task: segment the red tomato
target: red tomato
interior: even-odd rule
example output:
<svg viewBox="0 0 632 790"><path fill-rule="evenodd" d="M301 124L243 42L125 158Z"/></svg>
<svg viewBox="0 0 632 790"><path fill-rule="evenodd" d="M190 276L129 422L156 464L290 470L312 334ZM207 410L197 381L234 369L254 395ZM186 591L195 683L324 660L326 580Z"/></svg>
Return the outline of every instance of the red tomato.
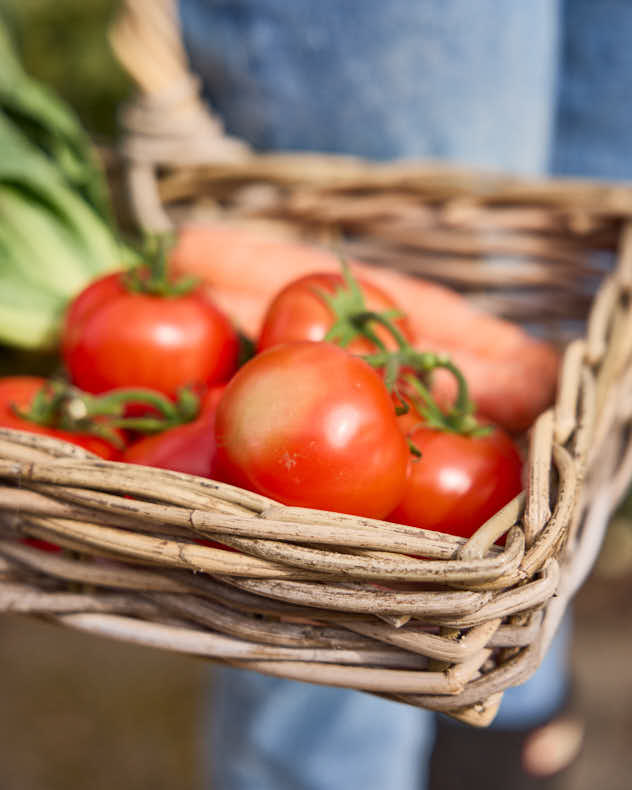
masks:
<svg viewBox="0 0 632 790"><path fill-rule="evenodd" d="M124 462L167 469L192 475L218 479L218 468L214 426L217 404L226 386L220 386L209 391L202 402L200 413L193 421L152 436L145 437L127 448L122 458ZM198 544L234 551L231 547L214 541L199 539Z"/></svg>
<svg viewBox="0 0 632 790"><path fill-rule="evenodd" d="M124 275L117 273L98 279L87 287L71 304L67 313L62 342L63 356L74 383L86 392L97 393L121 387L147 387L173 397L181 387L202 388L227 381L236 369L239 345L238 337L228 318L205 295L200 287L182 296L164 297L127 290L124 284Z"/></svg>
<svg viewBox="0 0 632 790"><path fill-rule="evenodd" d="M522 489L521 475L522 463L517 449L507 434L497 428L485 436L465 436L423 427L412 432L410 439L421 452L421 458L409 462L408 478L404 497L388 518L394 522L460 536L468 538L489 518L518 494Z"/></svg>
<svg viewBox="0 0 632 790"><path fill-rule="evenodd" d="M403 495L409 453L405 440L399 429L390 396L377 373L364 361L329 343L300 342L277 346L262 353L244 365L228 385L218 407L215 429L219 457L224 479L288 504L381 518L390 512Z"/></svg>
<svg viewBox="0 0 632 790"><path fill-rule="evenodd" d="M101 438L87 433L81 433L58 429L38 424L22 418L14 412L13 405L22 411L28 411L35 395L46 383L46 379L30 376L0 378L0 425L4 427L46 435L76 444L107 460L117 460L120 456L120 452L115 446ZM122 440L123 434L119 433Z"/></svg>
<svg viewBox="0 0 632 790"><path fill-rule="evenodd" d="M157 434L145 437L129 446L121 457L124 462L156 467L204 477L215 477L217 473L216 445L214 435L214 423L217 404L225 388L223 386L212 389L203 400L199 415L195 420Z"/></svg>
<svg viewBox="0 0 632 790"><path fill-rule="evenodd" d="M332 310L318 293L319 291L331 295L346 284L341 274L315 273L296 280L281 290L271 303L265 315L258 345L260 351L281 343L307 340L322 341L335 320ZM364 280L358 280L367 308L374 312L382 313L399 309L395 302L381 289ZM375 350L375 346L363 338L357 338L346 347L348 351L358 354L365 354ZM374 331L390 350L398 346L390 333L382 327L373 324ZM408 340L412 340L412 334L406 318L391 319Z"/></svg>
<svg viewBox="0 0 632 790"><path fill-rule="evenodd" d="M13 410L14 406L23 411L28 411L35 395L43 387L46 382L44 378L29 376L17 376L0 379L0 425L9 428L46 435L73 443L82 447L107 460L117 460L120 455L119 450L109 443L102 439L93 435L60 430L38 424L19 417ZM22 542L45 551L56 552L60 551L59 547L47 541L34 538L24 538Z"/></svg>

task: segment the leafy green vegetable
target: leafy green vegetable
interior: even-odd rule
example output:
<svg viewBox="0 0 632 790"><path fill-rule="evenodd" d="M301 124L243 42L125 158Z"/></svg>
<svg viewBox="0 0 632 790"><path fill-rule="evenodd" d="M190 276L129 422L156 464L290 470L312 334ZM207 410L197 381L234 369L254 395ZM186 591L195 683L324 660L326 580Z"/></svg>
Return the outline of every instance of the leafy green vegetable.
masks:
<svg viewBox="0 0 632 790"><path fill-rule="evenodd" d="M119 240L111 219L107 196L107 186L88 137L73 112L46 88L24 72L0 18L0 343L33 349L50 348L57 342L60 322L68 300L98 275L123 266L132 254Z"/></svg>
<svg viewBox="0 0 632 790"><path fill-rule="evenodd" d="M7 30L0 19L0 105L5 116L21 129L31 142L40 147L51 159L70 186L80 192L106 221L112 221L106 186L90 140L73 111L59 99L45 86L29 77L23 69L11 41Z"/></svg>

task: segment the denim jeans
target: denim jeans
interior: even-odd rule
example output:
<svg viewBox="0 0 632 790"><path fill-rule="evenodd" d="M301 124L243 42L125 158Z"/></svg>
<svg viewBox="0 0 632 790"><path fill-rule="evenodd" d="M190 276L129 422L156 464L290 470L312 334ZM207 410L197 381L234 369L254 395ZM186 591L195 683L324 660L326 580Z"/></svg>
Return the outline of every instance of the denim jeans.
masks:
<svg viewBox="0 0 632 790"><path fill-rule="evenodd" d="M216 670L205 706L200 746L205 788L216 790L424 790L434 740L435 718L431 712L350 690L318 686L265 676L251 671L222 668ZM561 626L543 662L529 681L506 692L492 728L522 729L538 725L562 704L567 688L566 666L569 632L568 617Z"/></svg>
<svg viewBox="0 0 632 790"><path fill-rule="evenodd" d="M181 14L186 46L195 72L202 77L207 98L223 119L227 130L261 149L312 150L348 153L370 158L433 157L522 172L540 171L548 166L553 115L558 37L558 0L531 0L527 3L502 0L230 0L181 0Z"/></svg>
<svg viewBox="0 0 632 790"><path fill-rule="evenodd" d="M348 153L374 159L431 158L528 174L554 171L592 176L632 177L632 104L629 100L632 69L632 5L626 0L529 0L318 0L180 0L180 11L186 47L195 72L201 76L206 97L230 132L262 150L308 150ZM430 713L356 692L308 685L230 669L216 670L213 691L206 709L203 746L214 790L422 790L435 722ZM567 689L568 621L559 631L544 662L531 680L505 695L495 726L525 728L545 719L558 707Z"/></svg>

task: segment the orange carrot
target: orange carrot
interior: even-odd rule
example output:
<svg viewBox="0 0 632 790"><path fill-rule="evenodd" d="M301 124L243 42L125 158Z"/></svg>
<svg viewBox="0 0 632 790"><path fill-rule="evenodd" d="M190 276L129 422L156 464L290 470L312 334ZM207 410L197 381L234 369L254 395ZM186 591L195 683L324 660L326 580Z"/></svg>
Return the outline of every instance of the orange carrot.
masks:
<svg viewBox="0 0 632 790"><path fill-rule="evenodd" d="M437 284L353 261L351 270L383 287L408 315L419 349L445 352L450 355L466 377L472 397L481 413L513 432L523 431L552 402L555 392L559 356L550 345L531 337L514 324L482 312L457 293ZM340 263L335 253L287 240L277 240L269 234L232 225L192 225L183 228L172 257L172 264L176 272L197 276L206 283L219 306L229 313L244 332L256 337L268 303L279 290L292 280L309 273L339 271ZM437 374L435 388L441 400L446 403L453 395L453 382L446 376Z"/></svg>

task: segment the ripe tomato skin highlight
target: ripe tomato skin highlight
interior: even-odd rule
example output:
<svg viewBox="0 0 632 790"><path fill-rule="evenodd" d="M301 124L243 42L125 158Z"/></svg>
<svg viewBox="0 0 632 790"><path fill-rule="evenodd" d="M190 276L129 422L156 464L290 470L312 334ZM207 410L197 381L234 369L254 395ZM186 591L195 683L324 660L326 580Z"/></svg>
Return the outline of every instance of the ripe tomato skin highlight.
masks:
<svg viewBox="0 0 632 790"><path fill-rule="evenodd" d="M47 383L44 378L33 376L16 376L0 378L0 425L8 428L46 435L76 444L106 460L118 460L121 452L113 445L101 438L87 433L81 433L57 429L39 424L22 418L13 411L13 405L24 411L28 411L35 395ZM123 441L123 435L120 431L119 435Z"/></svg>
<svg viewBox="0 0 632 790"><path fill-rule="evenodd" d="M330 295L346 284L342 275L329 273L315 273L298 279L284 287L272 301L265 315L258 343L258 350L261 351L281 343L301 341L322 341L335 321L333 312L323 299L315 292L320 291ZM364 295L367 307L370 311L382 313L399 309L395 302L381 289L365 280L356 280ZM364 338L356 338L345 348L352 353L365 354L375 350L375 346ZM373 329L390 350L398 346L388 331L376 325ZM412 333L406 319L402 317L392 321L408 340L412 340Z"/></svg>
<svg viewBox="0 0 632 790"><path fill-rule="evenodd" d="M398 427L391 399L378 374L364 361L329 343L298 342L275 346L252 359L231 380L218 406L215 431L223 479L286 504L381 518L390 512L403 495L409 451L406 442Z"/></svg>
<svg viewBox="0 0 632 790"><path fill-rule="evenodd" d="M403 499L388 517L390 521L468 538L487 520L522 490L522 463L517 448L507 434L498 428L483 436L465 436L423 427L412 432L410 439L421 452L421 458L409 462L407 483Z"/></svg>
<svg viewBox="0 0 632 790"><path fill-rule="evenodd" d="M226 315L216 307L200 287L182 296L162 297L126 290L123 274L117 273L96 280L77 296L67 311L62 341L62 354L75 385L88 392L97 393L121 387L149 387L173 398L179 389L186 386L202 389L228 380L236 368L239 348L238 336Z"/></svg>

